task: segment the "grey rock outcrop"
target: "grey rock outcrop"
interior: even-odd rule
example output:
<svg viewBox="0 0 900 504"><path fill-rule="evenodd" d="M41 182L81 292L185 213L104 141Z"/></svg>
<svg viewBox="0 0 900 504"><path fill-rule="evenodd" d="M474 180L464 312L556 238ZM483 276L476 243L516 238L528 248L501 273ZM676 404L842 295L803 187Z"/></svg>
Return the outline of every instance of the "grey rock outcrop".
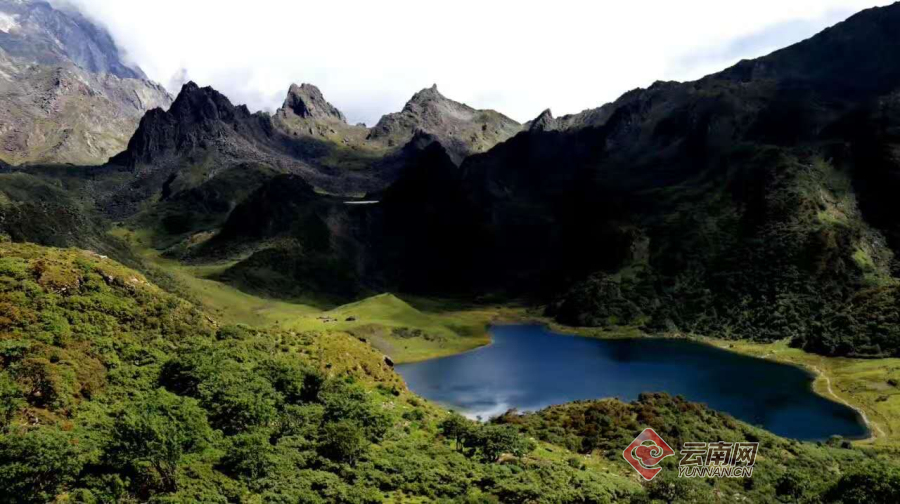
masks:
<svg viewBox="0 0 900 504"><path fill-rule="evenodd" d="M316 86L305 83L299 86L293 84L290 88L287 97L281 110L284 111L290 111L302 118L306 118L324 120L335 120L343 123L347 122L346 118L342 112L325 100L324 96Z"/></svg>
<svg viewBox="0 0 900 504"><path fill-rule="evenodd" d="M324 98L314 108L309 101L302 105L306 117L301 117L291 108L280 109L273 116L263 112L251 113L245 105L233 105L227 97L210 87L201 87L189 81L168 110L154 109L145 114L125 151L110 160L110 164L132 171L138 179L127 188L123 188L103 201L109 214L119 216L132 214L141 203L163 187L165 194L176 194L215 177L233 167L249 163L263 165L279 173L299 175L311 185L329 194L349 194L366 193L382 189L393 180L395 165L392 152L365 148L367 129L349 125L339 119L339 112L321 107ZM291 104L293 99L307 100L312 95L300 96L292 91L286 101Z"/></svg>
<svg viewBox="0 0 900 504"><path fill-rule="evenodd" d="M533 132L538 131L551 131L559 129L556 119L554 118L550 109L545 109L535 120L526 123L526 127L528 130Z"/></svg>
<svg viewBox="0 0 900 504"><path fill-rule="evenodd" d="M607 104L600 107L592 109L588 109L576 114L571 114L558 117L554 117L549 109L542 112L538 117L524 124L524 129L530 131L565 131L576 130L591 127L597 127L602 126L608 121L616 107L614 104Z"/></svg>

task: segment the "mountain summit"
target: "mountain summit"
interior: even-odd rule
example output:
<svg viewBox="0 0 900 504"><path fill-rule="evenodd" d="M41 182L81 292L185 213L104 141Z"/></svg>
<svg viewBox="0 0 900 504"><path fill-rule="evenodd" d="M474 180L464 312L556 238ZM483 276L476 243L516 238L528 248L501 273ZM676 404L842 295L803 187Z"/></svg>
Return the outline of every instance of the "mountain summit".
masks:
<svg viewBox="0 0 900 504"><path fill-rule="evenodd" d="M458 165L468 155L487 151L495 145L510 138L522 130L521 124L493 110L478 110L466 105L446 98L438 91L437 84L416 93L406 104L401 112L389 114L382 117L369 134L370 139L385 142L391 145L397 145L407 142L419 131L434 135L447 150Z"/></svg>
<svg viewBox="0 0 900 504"><path fill-rule="evenodd" d="M347 122L346 118L342 112L326 101L320 90L314 85L304 83L299 86L295 84L290 87L287 97L283 105L282 110L291 111L299 117L324 120L334 120L345 123Z"/></svg>

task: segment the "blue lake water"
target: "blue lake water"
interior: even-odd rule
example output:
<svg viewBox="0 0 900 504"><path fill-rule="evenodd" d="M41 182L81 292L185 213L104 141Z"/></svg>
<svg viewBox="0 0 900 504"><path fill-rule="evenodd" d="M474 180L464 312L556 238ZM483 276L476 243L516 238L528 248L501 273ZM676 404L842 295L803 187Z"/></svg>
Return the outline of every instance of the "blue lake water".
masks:
<svg viewBox="0 0 900 504"><path fill-rule="evenodd" d="M552 405L579 400L615 397L627 401L635 400L641 392L665 392L699 402L782 436L803 440L824 440L835 434L850 438L867 438L868 432L858 413L846 406L823 398L812 391L813 375L799 368L741 355L691 341L654 339L602 340L555 334L540 326L499 326L492 329L493 341L491 345L463 354L423 362L400 365L397 369L415 393L473 417L489 418L516 407L519 411L533 411Z"/></svg>

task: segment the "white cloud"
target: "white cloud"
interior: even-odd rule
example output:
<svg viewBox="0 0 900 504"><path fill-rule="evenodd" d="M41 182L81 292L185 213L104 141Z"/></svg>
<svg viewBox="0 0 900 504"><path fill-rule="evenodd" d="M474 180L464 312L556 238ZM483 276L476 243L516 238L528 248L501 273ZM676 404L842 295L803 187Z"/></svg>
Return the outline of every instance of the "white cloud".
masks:
<svg viewBox="0 0 900 504"><path fill-rule="evenodd" d="M246 103L252 109L272 109L279 106L291 82L316 83L330 101L343 110L351 121L373 123L382 114L398 110L415 91L436 82L444 95L480 108L493 108L524 122L550 106L557 115L599 106L636 87L644 87L659 79L688 80L725 67L744 57L756 57L784 45L801 40L861 9L891 2L867 0L658 0L607 1L453 0L253 0L72 0L88 15L106 25L132 61L140 65L151 78L165 84L176 82L183 71L201 85L213 85L237 103Z"/></svg>
<svg viewBox="0 0 900 504"><path fill-rule="evenodd" d="M7 33L11 30L19 26L16 16L10 15L4 13L0 13L0 31Z"/></svg>

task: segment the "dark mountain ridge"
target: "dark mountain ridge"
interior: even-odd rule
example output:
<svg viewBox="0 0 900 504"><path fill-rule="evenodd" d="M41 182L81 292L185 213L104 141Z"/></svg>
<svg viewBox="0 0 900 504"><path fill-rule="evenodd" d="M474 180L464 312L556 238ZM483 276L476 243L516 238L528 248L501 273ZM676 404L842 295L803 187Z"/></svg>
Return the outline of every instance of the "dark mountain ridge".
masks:
<svg viewBox="0 0 900 504"><path fill-rule="evenodd" d="M323 119L330 119L347 124L346 118L342 112L326 101L320 90L316 86L305 83L298 86L295 84L290 87L287 97L281 110L291 110L293 113L302 118Z"/></svg>
<svg viewBox="0 0 900 504"><path fill-rule="evenodd" d="M565 322L577 325L642 323L651 328L770 339L790 337L807 348L828 353L891 354L897 353L896 226L884 216L897 213L895 199L886 195L896 184L896 116L892 107L900 81L897 64L888 62L899 40L900 5L864 12L800 44L691 83L659 83L627 94L607 108L612 112L602 125L571 131L531 131L463 164L463 182L492 238L484 271L499 275L496 285L528 285L558 299L549 310ZM551 293L570 286L561 297Z"/></svg>
<svg viewBox="0 0 900 504"><path fill-rule="evenodd" d="M136 178L128 187L117 190L103 204L110 215L119 218L134 214L142 203L158 194L187 190L231 167L246 163L267 165L278 171L302 176L318 190L329 194L356 195L381 191L391 184L406 161L404 145L415 140L419 133L431 135L450 146L448 150L457 164L469 153L485 149L512 136L522 126L492 111L479 111L445 98L433 88L416 93L401 113L388 115L374 128L348 124L343 114L326 100L318 88L309 84L291 85L282 108L273 115L261 112L251 113L246 106L233 104L222 94L209 87L201 88L191 81L184 86L169 110L156 109L147 113L125 151L110 160L110 167L133 172ZM459 136L471 130L471 136Z"/></svg>

